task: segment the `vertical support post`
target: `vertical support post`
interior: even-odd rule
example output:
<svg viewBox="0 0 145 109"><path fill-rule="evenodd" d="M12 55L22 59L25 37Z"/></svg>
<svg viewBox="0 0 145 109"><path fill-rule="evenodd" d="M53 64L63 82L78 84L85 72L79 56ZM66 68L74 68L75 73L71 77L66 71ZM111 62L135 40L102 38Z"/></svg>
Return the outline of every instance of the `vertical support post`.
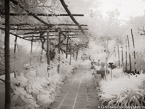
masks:
<svg viewBox="0 0 145 109"><path fill-rule="evenodd" d="M116 52L116 47L114 47L114 52L115 60L117 63Z"/></svg>
<svg viewBox="0 0 145 109"><path fill-rule="evenodd" d="M61 36L61 32L59 32L59 39L58 43L59 41L58 45L59 43L58 49L59 55L60 53L60 48Z"/></svg>
<svg viewBox="0 0 145 109"><path fill-rule="evenodd" d="M76 62L78 58L79 49L79 47L76 52Z"/></svg>
<svg viewBox="0 0 145 109"><path fill-rule="evenodd" d="M75 55L75 48L73 46L73 59Z"/></svg>
<svg viewBox="0 0 145 109"><path fill-rule="evenodd" d="M30 58L30 65L32 65L32 58L33 46L33 37L32 37L31 41L31 45Z"/></svg>
<svg viewBox="0 0 145 109"><path fill-rule="evenodd" d="M50 66L50 45L49 34L49 30L47 33L47 72L49 70ZM49 77L49 74L48 75Z"/></svg>
<svg viewBox="0 0 145 109"><path fill-rule="evenodd" d="M122 67L124 67L124 55L123 54L124 54L123 50L123 46L120 48L122 48Z"/></svg>
<svg viewBox="0 0 145 109"><path fill-rule="evenodd" d="M71 65L71 59L72 55L71 57L72 48L70 43L70 60L69 65Z"/></svg>
<svg viewBox="0 0 145 109"><path fill-rule="evenodd" d="M41 49L41 51L40 62L41 64L42 61L43 49Z"/></svg>
<svg viewBox="0 0 145 109"><path fill-rule="evenodd" d="M58 50L59 55L58 60L59 62L57 70L58 70L58 73L60 73L60 46L61 36L61 32L59 30L59 36L58 45L59 43Z"/></svg>
<svg viewBox="0 0 145 109"><path fill-rule="evenodd" d="M10 80L10 37L9 39L10 33L10 14L9 16L10 10L10 0L5 0L5 109L10 109L11 101L11 95Z"/></svg>
<svg viewBox="0 0 145 109"><path fill-rule="evenodd" d="M16 53L17 41L17 37L16 35L15 39L14 43L15 41L14 46L14 68L15 70L15 65ZM15 79L17 75L15 71L14 74Z"/></svg>
<svg viewBox="0 0 145 109"><path fill-rule="evenodd" d="M127 34L128 46L129 54L129 58L130 68L130 72L132 70L131 57L130 51L130 47L129 38Z"/></svg>
<svg viewBox="0 0 145 109"><path fill-rule="evenodd" d="M119 53L120 49L119 51L119 45L117 45L118 53L118 65L120 68L120 51Z"/></svg>
<svg viewBox="0 0 145 109"><path fill-rule="evenodd" d="M131 30L132 40L133 44L134 52L133 50L134 56L134 72L137 73L136 66L136 58L135 45L134 38L132 28Z"/></svg>
<svg viewBox="0 0 145 109"><path fill-rule="evenodd" d="M15 41L14 46L14 60L16 57L16 51L17 41L17 37L15 37L15 39L14 43Z"/></svg>
<svg viewBox="0 0 145 109"><path fill-rule="evenodd" d="M128 56L127 49L128 51L127 47L127 43L126 46L126 65L125 70L127 71L128 70L127 65L128 61L127 63Z"/></svg>
<svg viewBox="0 0 145 109"><path fill-rule="evenodd" d="M68 47L69 37L67 37L66 49L66 59L68 56Z"/></svg>

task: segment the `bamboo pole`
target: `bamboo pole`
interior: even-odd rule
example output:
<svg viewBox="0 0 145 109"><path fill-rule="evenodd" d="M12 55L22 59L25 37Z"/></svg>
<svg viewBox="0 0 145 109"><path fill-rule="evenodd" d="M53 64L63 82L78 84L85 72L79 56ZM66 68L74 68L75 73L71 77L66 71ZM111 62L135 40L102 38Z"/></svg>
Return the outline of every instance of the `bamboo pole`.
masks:
<svg viewBox="0 0 145 109"><path fill-rule="evenodd" d="M30 56L31 54L30 59L30 65L32 65L32 58L33 46L33 38L32 36L31 43L31 47Z"/></svg>
<svg viewBox="0 0 145 109"><path fill-rule="evenodd" d="M11 95L10 80L10 36L9 38L10 34L10 15L9 17L10 9L10 0L5 0L5 109L10 109L11 101Z"/></svg>
<svg viewBox="0 0 145 109"><path fill-rule="evenodd" d="M9 24L12 26L32 26L30 25L35 26L33 25L40 26L46 26L42 24L35 24L21 23L16 24L14 23ZM78 26L75 24L51 24L49 25L56 26ZM85 27L88 25L82 24L79 25ZM6 23L2 24L2 25L6 25L4 24Z"/></svg>
<svg viewBox="0 0 145 109"><path fill-rule="evenodd" d="M60 48L61 36L61 32L59 30L59 34L58 45L58 51L59 55L58 60L59 61L58 66L58 70L57 68L59 74L60 72Z"/></svg>
<svg viewBox="0 0 145 109"><path fill-rule="evenodd" d="M15 39L14 43L15 41L14 46L14 70L15 68L15 63L16 57L16 53L17 41L17 37L15 37ZM17 75L15 71L14 74L15 79Z"/></svg>
<svg viewBox="0 0 145 109"><path fill-rule="evenodd" d="M129 59L130 71L132 71L132 64L131 61L132 63L131 59L130 48L129 38L127 34L128 45L129 55Z"/></svg>
<svg viewBox="0 0 145 109"><path fill-rule="evenodd" d="M73 59L75 56L75 48L73 46Z"/></svg>
<svg viewBox="0 0 145 109"><path fill-rule="evenodd" d="M125 70L127 71L128 70L127 65L128 61L127 63L128 56L128 52L127 54L128 49L127 48L127 43L126 45L126 63Z"/></svg>
<svg viewBox="0 0 145 109"><path fill-rule="evenodd" d="M119 49L119 45L117 45L118 55L118 65L120 68L120 54Z"/></svg>
<svg viewBox="0 0 145 109"><path fill-rule="evenodd" d="M15 53L16 55L16 51L17 41L17 37L15 37L15 39L14 43L15 41L14 46L14 60L16 58Z"/></svg>
<svg viewBox="0 0 145 109"><path fill-rule="evenodd" d="M67 37L67 41L66 48L66 59L68 56L68 45L69 37Z"/></svg>
<svg viewBox="0 0 145 109"><path fill-rule="evenodd" d="M12 30L23 30L28 31L32 30L37 31L35 30L39 31L40 29L46 31L47 31L47 28L35 28L37 27L33 28L20 28L18 29L14 27L13 27L9 29ZM70 32L71 31L76 31L81 29L75 28L70 28ZM53 33L53 31L57 32L56 29L55 27L55 29L51 29L50 32L52 31ZM68 31L69 33L69 30L66 30L66 28L62 28L62 31ZM87 28L82 28L84 31L89 29ZM0 27L1 29L5 29L4 28Z"/></svg>
<svg viewBox="0 0 145 109"><path fill-rule="evenodd" d="M50 43L49 36L49 32L47 32L47 72L49 70L50 66ZM49 77L49 74L48 75Z"/></svg>
<svg viewBox="0 0 145 109"><path fill-rule="evenodd" d="M68 8L68 7L65 2L64 0L60 0L61 3L64 8L72 20L79 28L84 35L84 32L82 28L76 20L72 15Z"/></svg>
<svg viewBox="0 0 145 109"><path fill-rule="evenodd" d="M70 43L70 60L69 65L71 65L71 58L72 58L71 54L72 48Z"/></svg>
<svg viewBox="0 0 145 109"><path fill-rule="evenodd" d="M137 73L136 66L136 58L135 45L134 38L132 28L131 30L132 40L134 51L133 50L134 54L134 72Z"/></svg>
<svg viewBox="0 0 145 109"><path fill-rule="evenodd" d="M34 15L39 16L43 16L47 17L60 16L70 16L67 14L47 14L39 13ZM27 14L23 13L18 14L16 13L10 13L10 16L33 16L33 13L27 13L29 14L25 13ZM78 16L83 17L85 15L83 14L72 14L72 16ZM2 12L1 15L5 15L6 14Z"/></svg>
<svg viewBox="0 0 145 109"><path fill-rule="evenodd" d="M76 62L78 59L79 47L76 52Z"/></svg>
<svg viewBox="0 0 145 109"><path fill-rule="evenodd" d="M42 62L42 58L43 52L43 47L41 50L40 60L40 64ZM43 45L42 44L42 46L43 46Z"/></svg>
<svg viewBox="0 0 145 109"><path fill-rule="evenodd" d="M124 53L123 46L121 47L122 49L122 67L124 67Z"/></svg>
<svg viewBox="0 0 145 109"><path fill-rule="evenodd" d="M116 45L114 48L114 53L115 61L117 62L116 50ZM115 62L115 64L116 64L116 63Z"/></svg>

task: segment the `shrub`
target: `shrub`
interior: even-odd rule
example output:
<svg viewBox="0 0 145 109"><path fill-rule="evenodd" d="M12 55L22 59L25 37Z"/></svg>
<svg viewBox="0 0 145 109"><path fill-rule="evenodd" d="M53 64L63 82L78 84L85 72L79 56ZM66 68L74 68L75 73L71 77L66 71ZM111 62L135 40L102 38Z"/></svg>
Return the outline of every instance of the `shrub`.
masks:
<svg viewBox="0 0 145 109"><path fill-rule="evenodd" d="M100 90L101 90L100 94L102 102L108 102L108 105L125 106L142 106L145 102L144 103L145 91L145 83L144 85L145 79L145 74L135 75L128 75L122 74L116 75L115 73L115 77L111 80L110 78L106 80L101 80L100 85ZM107 75L110 76L110 75L111 74Z"/></svg>

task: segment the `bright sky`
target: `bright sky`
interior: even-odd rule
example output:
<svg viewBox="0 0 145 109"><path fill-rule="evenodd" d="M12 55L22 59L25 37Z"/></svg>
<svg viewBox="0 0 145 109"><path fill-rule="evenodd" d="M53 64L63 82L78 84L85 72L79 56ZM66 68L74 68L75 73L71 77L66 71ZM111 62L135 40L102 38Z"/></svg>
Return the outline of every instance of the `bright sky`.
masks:
<svg viewBox="0 0 145 109"><path fill-rule="evenodd" d="M89 12L85 10L91 10L98 11L104 16L108 15L106 13L110 11L113 11L117 9L120 13L120 19L124 20L128 20L130 17L141 16L144 14L145 6L145 0L69 0L71 5L69 6L72 7L73 7L73 11L76 12L80 13L83 12L87 12L85 13Z"/></svg>
<svg viewBox="0 0 145 109"><path fill-rule="evenodd" d="M120 12L120 19L127 20L125 19L129 19L129 17L131 17L140 16L144 14L145 6L145 1L143 0L94 0L94 2L92 6L94 9L95 5L95 1L99 1L100 3L99 7L98 8L100 12L104 15L107 15L105 14L109 11L112 11L116 9Z"/></svg>

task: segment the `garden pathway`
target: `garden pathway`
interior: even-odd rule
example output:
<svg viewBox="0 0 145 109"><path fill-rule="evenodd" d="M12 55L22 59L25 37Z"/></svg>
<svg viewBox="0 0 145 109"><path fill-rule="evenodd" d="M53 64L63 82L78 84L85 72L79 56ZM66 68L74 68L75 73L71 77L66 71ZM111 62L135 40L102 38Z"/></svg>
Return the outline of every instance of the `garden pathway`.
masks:
<svg viewBox="0 0 145 109"><path fill-rule="evenodd" d="M97 108L99 105L99 101L97 99L97 94L94 86L92 77L94 77L91 74L91 70L90 70L88 65L82 65L76 70L75 70L74 74L71 78L67 80L63 87L62 87L60 95L56 97L56 101L54 102L50 108L51 109L99 109Z"/></svg>

